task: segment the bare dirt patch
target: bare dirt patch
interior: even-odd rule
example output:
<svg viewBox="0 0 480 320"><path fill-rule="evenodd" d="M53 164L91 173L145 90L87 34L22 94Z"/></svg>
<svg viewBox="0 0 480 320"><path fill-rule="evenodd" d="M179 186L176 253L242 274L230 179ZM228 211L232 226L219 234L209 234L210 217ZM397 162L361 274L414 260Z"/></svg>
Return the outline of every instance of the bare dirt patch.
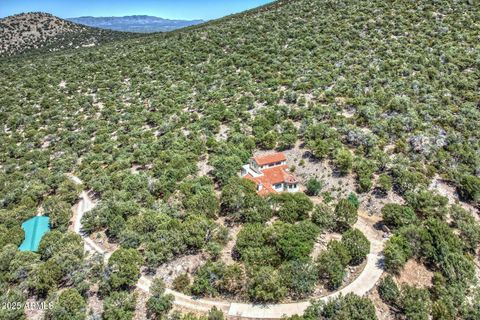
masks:
<svg viewBox="0 0 480 320"><path fill-rule="evenodd" d="M72 213L71 218L69 222L68 231L75 232L74 228L74 224L77 218L77 214L79 202L77 201L73 207L72 205Z"/></svg>
<svg viewBox="0 0 480 320"><path fill-rule="evenodd" d="M237 236L240 231L242 227L242 225L234 225L228 229L229 234L228 235L228 239L229 239L227 243L222 250L220 259L226 264L231 264L235 262L233 258L233 249L235 246L237 240Z"/></svg>
<svg viewBox="0 0 480 320"><path fill-rule="evenodd" d="M405 265L400 275L395 278L399 284L405 284L412 285L416 287L423 288L431 287L432 285L433 272L427 270L425 266L413 259L410 259Z"/></svg>
<svg viewBox="0 0 480 320"><path fill-rule="evenodd" d="M367 212L360 209L358 213L359 218L354 226L356 228L362 231L366 237L370 239L374 239L378 244L372 243L372 240L370 245L377 245L377 250L381 250L381 247L380 247L384 237L384 233L376 227L383 219L379 216L373 216L368 214Z"/></svg>
<svg viewBox="0 0 480 320"><path fill-rule="evenodd" d="M87 302L87 303L88 308L86 313L90 315L92 319L100 319L103 312L103 300L100 299L98 295L98 285L93 285L88 293Z"/></svg>
<svg viewBox="0 0 480 320"><path fill-rule="evenodd" d="M355 115L356 114L356 110L352 108L348 109L346 109L342 110L341 115L345 117L346 118L353 118Z"/></svg>
<svg viewBox="0 0 480 320"><path fill-rule="evenodd" d="M223 124L221 124L219 130L219 131L215 136L215 140L218 141L226 141L228 137L228 134L229 128L227 125Z"/></svg>
<svg viewBox="0 0 480 320"><path fill-rule="evenodd" d="M204 176L209 174L213 169L213 167L207 163L209 160L208 155L204 158L197 162L198 174L198 176Z"/></svg>
<svg viewBox="0 0 480 320"><path fill-rule="evenodd" d="M149 295L145 292L141 290L138 289L134 291L137 296L136 307L135 311L134 320L140 320L147 319L147 316L146 303L149 297Z"/></svg>
<svg viewBox="0 0 480 320"><path fill-rule="evenodd" d="M39 320L44 319L45 311L45 310L40 307L35 307L38 305L43 302L43 300L39 300L34 297L31 297L26 300L26 304L25 313L27 319L35 320Z"/></svg>

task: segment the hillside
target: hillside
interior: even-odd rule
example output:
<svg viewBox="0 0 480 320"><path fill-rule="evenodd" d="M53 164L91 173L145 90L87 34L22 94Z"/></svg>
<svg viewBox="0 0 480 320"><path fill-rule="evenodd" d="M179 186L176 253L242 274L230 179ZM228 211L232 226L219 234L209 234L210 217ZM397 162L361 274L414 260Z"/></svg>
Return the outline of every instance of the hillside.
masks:
<svg viewBox="0 0 480 320"><path fill-rule="evenodd" d="M143 15L133 15L135 16L111 17L84 17L72 18L66 19L72 22L88 26L119 31L145 33L170 31L202 23L205 21L201 20L177 20L165 19L158 17Z"/></svg>
<svg viewBox="0 0 480 320"><path fill-rule="evenodd" d="M64 302L74 298L80 315L88 310L107 319L145 318L146 308L158 315L173 301L152 278L162 279L181 304L205 313L204 299L214 299L222 308L234 302L252 310L274 303L297 303L304 306L312 299L320 301L308 309L309 319L394 319L479 319L480 170L479 4L466 1L293 0L277 2L254 10L180 30L117 41L90 48L3 60L0 64L0 242L1 253L0 284L2 301L55 300L58 318L71 305ZM250 157L284 151L289 171L297 176L302 192L259 196L255 185L237 176ZM20 223L40 212L50 217L53 230L35 255L17 251L22 233ZM359 280L364 297L344 295L324 308L323 300ZM104 259L83 254L84 242L106 254Z"/></svg>
<svg viewBox="0 0 480 320"><path fill-rule="evenodd" d="M0 56L5 56L12 55L34 50L38 50L50 52L62 50L63 49L95 46L103 43L135 36L131 34L87 27L64 20L46 13L35 12L15 15L0 19Z"/></svg>

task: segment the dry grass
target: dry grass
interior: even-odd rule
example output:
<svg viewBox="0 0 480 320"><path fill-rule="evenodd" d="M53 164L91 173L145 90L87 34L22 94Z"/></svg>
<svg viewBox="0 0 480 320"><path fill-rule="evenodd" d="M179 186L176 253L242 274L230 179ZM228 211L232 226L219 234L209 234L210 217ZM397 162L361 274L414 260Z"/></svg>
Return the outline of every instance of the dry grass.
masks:
<svg viewBox="0 0 480 320"><path fill-rule="evenodd" d="M401 285L401 284L405 284L412 285L419 288L424 288L431 287L432 285L433 272L427 270L425 266L413 259L410 259L405 265L400 275L396 277L397 283Z"/></svg>

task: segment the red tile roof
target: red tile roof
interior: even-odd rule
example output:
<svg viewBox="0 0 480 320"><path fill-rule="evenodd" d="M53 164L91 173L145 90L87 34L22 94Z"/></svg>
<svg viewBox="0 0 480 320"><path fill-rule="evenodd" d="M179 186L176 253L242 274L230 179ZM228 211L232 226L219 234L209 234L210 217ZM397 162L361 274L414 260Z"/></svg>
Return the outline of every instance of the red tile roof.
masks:
<svg viewBox="0 0 480 320"><path fill-rule="evenodd" d="M285 182L287 178L291 175L287 173L286 170L289 167L286 165L280 165L282 166L278 166L262 170L264 180L267 180L271 185L275 184Z"/></svg>
<svg viewBox="0 0 480 320"><path fill-rule="evenodd" d="M265 186L260 190L259 189L258 194L262 196L265 195L267 195L271 193L275 193L276 191L272 188L274 187L269 186L265 187Z"/></svg>
<svg viewBox="0 0 480 320"><path fill-rule="evenodd" d="M261 166L267 164L279 162L286 161L286 157L285 157L284 153L280 152L278 153L270 154L262 156L254 157L253 158L257 164Z"/></svg>
<svg viewBox="0 0 480 320"><path fill-rule="evenodd" d="M247 174L245 178L252 181L256 183L256 185L262 184L263 188L257 194L264 195L270 193L275 193L276 191L273 187L273 185L286 182L289 183L296 183L297 181L295 177L287 171L288 167L287 165L282 165L274 167L265 169L262 170L263 175L256 177L251 176L253 175Z"/></svg>

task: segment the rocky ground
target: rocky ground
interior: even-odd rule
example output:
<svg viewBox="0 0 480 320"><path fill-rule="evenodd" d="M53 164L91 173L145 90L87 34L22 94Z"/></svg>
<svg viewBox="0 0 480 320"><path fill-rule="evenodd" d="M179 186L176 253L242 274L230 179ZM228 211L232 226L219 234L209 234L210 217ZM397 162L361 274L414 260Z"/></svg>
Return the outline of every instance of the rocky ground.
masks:
<svg viewBox="0 0 480 320"><path fill-rule="evenodd" d="M187 255L179 257L161 265L156 271L156 277L160 277L166 284L169 288L171 286L174 279L180 275L185 273L192 274L196 271L198 267L199 267L206 262L206 258L203 254L199 253L194 255Z"/></svg>
<svg viewBox="0 0 480 320"><path fill-rule="evenodd" d="M470 212L477 222L480 222L479 210L472 205L468 203L462 202L459 201L459 197L457 193L456 188L443 179L437 175L433 179L429 187L431 190L435 190L441 195L447 198L450 204L457 204L466 210Z"/></svg>

